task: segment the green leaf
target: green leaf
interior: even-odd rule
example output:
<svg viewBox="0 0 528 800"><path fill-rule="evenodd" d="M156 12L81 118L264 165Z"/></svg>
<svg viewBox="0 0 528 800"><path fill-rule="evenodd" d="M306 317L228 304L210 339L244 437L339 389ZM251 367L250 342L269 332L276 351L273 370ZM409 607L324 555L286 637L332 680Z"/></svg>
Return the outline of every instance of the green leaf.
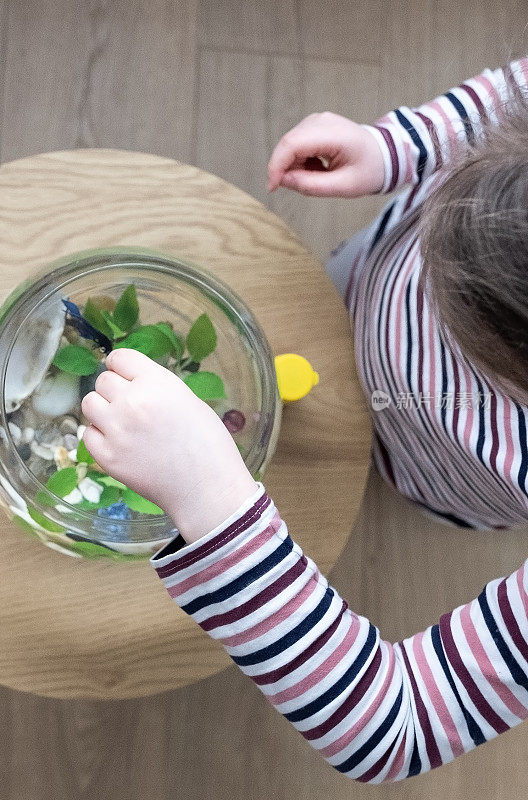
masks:
<svg viewBox="0 0 528 800"><path fill-rule="evenodd" d="M126 335L126 331L122 330L119 326L115 324L111 314L108 310L101 310L101 315L103 319L111 331L111 338L114 339L122 338Z"/></svg>
<svg viewBox="0 0 528 800"><path fill-rule="evenodd" d="M95 460L91 454L89 453L83 440L81 439L77 447L77 452L76 454L78 463L83 463L90 464L95 462Z"/></svg>
<svg viewBox="0 0 528 800"><path fill-rule="evenodd" d="M87 299L83 313L84 317L91 325L110 339L114 338L112 330L102 317L101 310L95 305L91 299Z"/></svg>
<svg viewBox="0 0 528 800"><path fill-rule="evenodd" d="M172 345L172 349L171 354L175 359L179 360L182 356L184 347L183 342L180 337L176 335L171 327L167 323L161 322L155 326L162 331L167 337L170 341Z"/></svg>
<svg viewBox="0 0 528 800"><path fill-rule="evenodd" d="M185 377L184 382L200 399L205 400L217 399L226 397L224 385L220 377L214 373L210 372L197 372L192 373Z"/></svg>
<svg viewBox="0 0 528 800"><path fill-rule="evenodd" d="M70 493L77 486L78 478L77 472L75 467L66 467L66 468L59 470L51 475L46 484L46 487L54 494L60 497L64 497Z"/></svg>
<svg viewBox="0 0 528 800"><path fill-rule="evenodd" d="M171 352L172 348L172 343L165 333L155 325L145 325L130 334L123 340L115 344L115 348L130 348L141 352L155 360Z"/></svg>
<svg viewBox="0 0 528 800"><path fill-rule="evenodd" d="M114 486L110 486L106 485L104 488L99 500L98 506L102 508L106 508L111 505L120 501L120 489Z"/></svg>
<svg viewBox="0 0 528 800"><path fill-rule="evenodd" d="M129 331L137 321L139 314L139 307L137 299L136 290L134 284L130 284L122 294L117 303L113 315L113 320L115 324L124 331Z"/></svg>
<svg viewBox="0 0 528 800"><path fill-rule="evenodd" d="M57 352L52 362L56 366L63 371L67 373L83 376L93 374L101 364L92 351L84 347L77 345L69 344Z"/></svg>
<svg viewBox="0 0 528 800"><path fill-rule="evenodd" d="M68 545L70 549L83 555L84 557L91 558L107 557L112 555L113 551L106 547L89 542L74 541L72 540Z"/></svg>
<svg viewBox="0 0 528 800"><path fill-rule="evenodd" d="M163 510L153 503L135 492L129 488L125 488L123 491L122 499L132 510L140 513L144 513L156 515L160 515L164 514Z"/></svg>
<svg viewBox="0 0 528 800"><path fill-rule="evenodd" d="M101 484L102 484L102 480L100 480L104 477L103 473L99 472L94 469L87 471L86 476L87 477Z"/></svg>
<svg viewBox="0 0 528 800"><path fill-rule="evenodd" d="M200 361L213 352L217 343L217 336L213 325L207 314L202 314L192 326L187 336L186 343L187 348L194 361Z"/></svg>
<svg viewBox="0 0 528 800"><path fill-rule="evenodd" d="M88 473L88 476L107 486L114 487L121 489L128 488L124 484L118 481L112 477L108 475L102 475L100 474L98 478L93 477L93 473Z"/></svg>
<svg viewBox="0 0 528 800"><path fill-rule="evenodd" d="M24 518L17 514L13 514L13 522L21 529L31 534L37 538L39 537L32 525Z"/></svg>
<svg viewBox="0 0 528 800"><path fill-rule="evenodd" d="M32 519L43 528L49 531L57 533L64 532L65 528L49 519L32 507L28 505L28 512Z"/></svg>

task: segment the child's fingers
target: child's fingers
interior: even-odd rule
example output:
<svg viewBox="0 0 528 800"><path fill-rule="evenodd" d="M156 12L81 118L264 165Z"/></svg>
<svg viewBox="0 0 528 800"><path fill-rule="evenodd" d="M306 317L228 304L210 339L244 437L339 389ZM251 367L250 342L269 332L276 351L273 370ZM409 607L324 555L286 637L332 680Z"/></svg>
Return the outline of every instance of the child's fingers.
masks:
<svg viewBox="0 0 528 800"><path fill-rule="evenodd" d="M83 413L91 423L97 427L103 434L106 432L107 420L108 416L109 402L95 391L89 393L82 399L81 408Z"/></svg>
<svg viewBox="0 0 528 800"><path fill-rule="evenodd" d="M283 176L280 184L286 188L292 189L300 193L323 197L338 196L353 196L357 193L354 186L354 177L351 171L343 168L331 171L320 171L297 169L287 171Z"/></svg>
<svg viewBox="0 0 528 800"><path fill-rule="evenodd" d="M118 348L111 351L106 358L106 367L124 378L130 381L136 377L145 375L145 372L152 369L156 364L147 356L138 351L127 348Z"/></svg>
<svg viewBox="0 0 528 800"><path fill-rule="evenodd" d="M267 190L272 191L280 185L284 174L297 162L302 163L307 159L324 155L329 143L313 138L291 132L281 139L273 152L268 164L268 173Z"/></svg>
<svg viewBox="0 0 528 800"><path fill-rule="evenodd" d="M97 377L95 384L95 391L109 402L113 402L121 395L126 388L130 386L130 382L122 376L117 373L110 370L106 370Z"/></svg>

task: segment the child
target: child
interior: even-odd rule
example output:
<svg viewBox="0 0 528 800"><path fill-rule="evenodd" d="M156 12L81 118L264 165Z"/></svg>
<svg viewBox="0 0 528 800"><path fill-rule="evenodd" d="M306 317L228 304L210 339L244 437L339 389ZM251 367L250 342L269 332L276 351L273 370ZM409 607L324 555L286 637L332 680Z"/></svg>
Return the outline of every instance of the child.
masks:
<svg viewBox="0 0 528 800"><path fill-rule="evenodd" d="M370 128L331 114L310 115L279 142L269 164L269 189L282 185L310 194L354 196L408 186L369 228L335 253L327 266L354 315L357 362L367 396L377 389L388 394L392 404L374 414L376 464L384 477L430 512L461 525L499 527L528 519L526 406L522 404L528 388L528 115L518 102L528 82L528 59L477 77L419 109L399 108ZM216 414L174 375L136 351L121 349L108 354L107 367L82 405L91 424L83 435L88 449L106 471L156 502L172 517L181 534L150 559L172 598L214 638L221 640L236 664L255 681L268 698L337 770L365 783L397 780L429 770L496 736L528 716L528 565L507 578L491 581L476 600L442 617L439 623L396 645L383 641L370 621L353 613L293 541L264 487L250 476L232 439ZM503 114L505 102L517 106L516 117ZM324 159L326 169L312 169L317 158ZM452 172L438 171L449 162Z"/></svg>

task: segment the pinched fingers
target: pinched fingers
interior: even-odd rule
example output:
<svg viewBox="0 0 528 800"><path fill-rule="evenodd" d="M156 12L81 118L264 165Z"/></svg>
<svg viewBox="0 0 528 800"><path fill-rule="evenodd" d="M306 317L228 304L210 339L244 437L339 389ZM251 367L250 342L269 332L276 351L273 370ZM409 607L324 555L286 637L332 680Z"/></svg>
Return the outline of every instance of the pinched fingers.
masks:
<svg viewBox="0 0 528 800"><path fill-rule="evenodd" d="M325 154L325 146L320 140L301 130L293 129L282 138L275 148L268 164L268 178L267 187L270 192L280 185L284 175L294 166L300 166L308 158Z"/></svg>

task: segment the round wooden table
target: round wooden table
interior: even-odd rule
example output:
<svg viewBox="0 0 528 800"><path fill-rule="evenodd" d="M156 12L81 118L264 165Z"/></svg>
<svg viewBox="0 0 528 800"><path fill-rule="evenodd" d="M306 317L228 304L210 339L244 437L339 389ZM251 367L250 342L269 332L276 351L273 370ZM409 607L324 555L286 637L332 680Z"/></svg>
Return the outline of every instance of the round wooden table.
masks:
<svg viewBox="0 0 528 800"><path fill-rule="evenodd" d="M354 367L353 346L346 310L322 267L281 220L241 190L192 166L147 154L110 150L78 150L46 154L5 164L0 169L0 299L25 278L61 256L92 247L135 245L159 249L209 269L233 287L256 313L276 353L296 351L307 357L320 375L320 384L303 401L285 407L277 452L263 480L294 537L325 573L339 557L361 502L369 464L370 423ZM231 662L222 649L173 603L148 561L130 564L72 559L44 547L0 515L0 683L11 688L59 698L117 699L143 696L180 687L216 673Z"/></svg>

